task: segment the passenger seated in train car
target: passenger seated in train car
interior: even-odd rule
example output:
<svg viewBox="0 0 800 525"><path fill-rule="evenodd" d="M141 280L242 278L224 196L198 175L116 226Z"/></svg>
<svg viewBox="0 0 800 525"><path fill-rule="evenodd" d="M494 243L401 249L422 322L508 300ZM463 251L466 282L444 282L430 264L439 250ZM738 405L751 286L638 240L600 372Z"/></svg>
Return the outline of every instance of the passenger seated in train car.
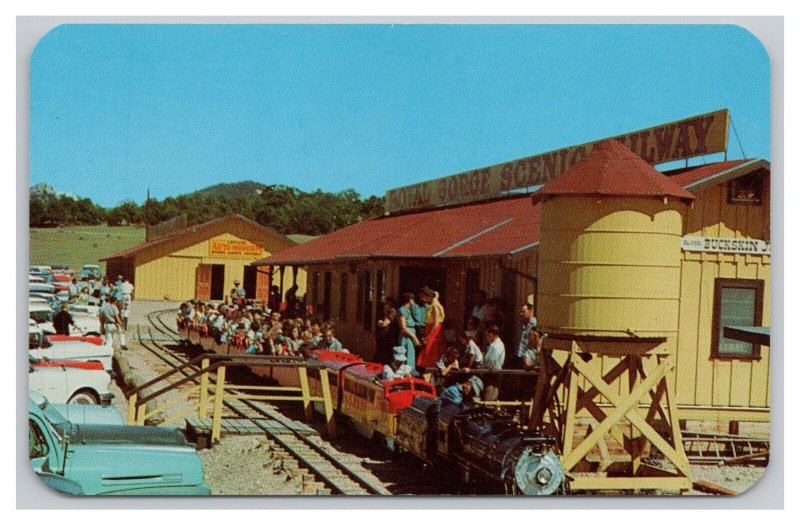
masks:
<svg viewBox="0 0 800 525"><path fill-rule="evenodd" d="M391 380L401 378L408 378L412 377L412 370L407 363L407 352L405 348L401 346L395 346L393 349L393 359L391 363L384 365L381 375L381 379L386 380Z"/></svg>
<svg viewBox="0 0 800 525"><path fill-rule="evenodd" d="M444 353L435 364L439 377L444 377L451 373L451 371L460 369L459 361L458 359L459 353L457 349L453 347L448 347Z"/></svg>
<svg viewBox="0 0 800 525"><path fill-rule="evenodd" d="M315 346L321 341L323 337L322 330L322 322L318 319L315 318L310 320L309 329L312 335L312 342Z"/></svg>
<svg viewBox="0 0 800 525"><path fill-rule="evenodd" d="M348 350L344 349L341 343L334 337L333 328L329 327L324 330L321 341L317 342L317 349L331 351L348 352Z"/></svg>
<svg viewBox="0 0 800 525"><path fill-rule="evenodd" d="M313 342L313 336L310 330L304 330L301 334L301 339L302 341L298 349L299 354L304 356L307 359L312 357L313 353L317 351L316 346Z"/></svg>
<svg viewBox="0 0 800 525"><path fill-rule="evenodd" d="M478 368L482 367L483 355L480 349L473 339L471 333L465 330L459 333L458 340L459 346L461 350L460 353L459 361L464 369Z"/></svg>
<svg viewBox="0 0 800 525"><path fill-rule="evenodd" d="M263 353L263 336L260 330L261 328L260 324L255 320L251 325L247 333L245 342L247 346L245 353L250 355Z"/></svg>
<svg viewBox="0 0 800 525"><path fill-rule="evenodd" d="M448 404L460 405L463 403L473 403L475 399L479 399L484 387L483 381L478 376L470 376L469 378L459 383L454 384L442 390L439 399L442 404Z"/></svg>
<svg viewBox="0 0 800 525"><path fill-rule="evenodd" d="M304 342L300 337L300 328L292 323L287 323L289 336L285 338L285 342L287 349L287 353L290 355L300 355L300 345Z"/></svg>
<svg viewBox="0 0 800 525"><path fill-rule="evenodd" d="M190 326L193 321L195 313L189 302L182 302L176 315L178 328L182 330Z"/></svg>

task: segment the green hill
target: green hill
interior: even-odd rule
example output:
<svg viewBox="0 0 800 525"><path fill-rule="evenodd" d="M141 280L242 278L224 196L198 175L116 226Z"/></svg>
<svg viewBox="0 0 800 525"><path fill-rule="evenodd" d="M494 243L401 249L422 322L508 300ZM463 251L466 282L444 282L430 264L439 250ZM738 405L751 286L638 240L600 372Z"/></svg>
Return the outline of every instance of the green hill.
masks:
<svg viewBox="0 0 800 525"><path fill-rule="evenodd" d="M232 197L244 197L257 195L268 186L254 181L244 181L234 183L222 183L210 186L189 194L190 195L202 194L207 195L222 195Z"/></svg>

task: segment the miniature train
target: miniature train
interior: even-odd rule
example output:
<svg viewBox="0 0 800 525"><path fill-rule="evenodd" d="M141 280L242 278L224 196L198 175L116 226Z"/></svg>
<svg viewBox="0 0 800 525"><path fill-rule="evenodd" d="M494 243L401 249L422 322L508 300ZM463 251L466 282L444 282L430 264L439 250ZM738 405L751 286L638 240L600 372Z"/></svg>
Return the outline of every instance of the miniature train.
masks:
<svg viewBox="0 0 800 525"><path fill-rule="evenodd" d="M327 369L332 400L338 413L350 419L358 432L368 437L383 436L395 451L407 451L427 463L459 469L466 479L478 479L501 484L508 493L531 495L550 495L564 488L565 475L557 455L554 439L527 435L513 415L503 410L481 406L459 405L440 405L433 383L417 378L403 378L385 381L379 379L383 365L364 361L353 353L322 351L309 360ZM189 342L212 352L228 354L244 353L244 349L239 345L218 342L190 327L181 329L181 333ZM250 370L257 375L271 379L283 386L299 386L297 367L255 366ZM322 385L318 368L307 368L311 396L320 396ZM302 356L286 359L302 361ZM314 404L317 410L322 411L320 404Z"/></svg>

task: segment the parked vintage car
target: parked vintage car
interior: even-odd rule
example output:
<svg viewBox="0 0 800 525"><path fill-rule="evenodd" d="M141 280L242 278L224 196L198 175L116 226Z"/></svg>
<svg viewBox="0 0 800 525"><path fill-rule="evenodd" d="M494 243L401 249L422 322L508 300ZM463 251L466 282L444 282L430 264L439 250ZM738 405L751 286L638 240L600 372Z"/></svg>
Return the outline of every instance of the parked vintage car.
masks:
<svg viewBox="0 0 800 525"><path fill-rule="evenodd" d="M101 269L98 265L90 264L86 264L82 266L81 275L83 279L84 271L88 277L87 281L91 279L97 280L101 279L102 275Z"/></svg>
<svg viewBox="0 0 800 525"><path fill-rule="evenodd" d="M48 266L29 266L29 275L37 276L43 278L45 282L50 282L52 279L52 269Z"/></svg>
<svg viewBox="0 0 800 525"><path fill-rule="evenodd" d="M46 332L54 333L52 326L53 310L49 302L29 302L29 319L33 320L40 325L46 325L41 328Z"/></svg>
<svg viewBox="0 0 800 525"><path fill-rule="evenodd" d="M210 488L205 484L203 465L194 448L177 429L109 424L83 424L69 421L43 397L32 394L29 398L29 457L33 469L45 484L64 493L92 495L210 495Z"/></svg>
<svg viewBox="0 0 800 525"><path fill-rule="evenodd" d="M111 377L105 370L81 368L62 363L55 366L35 366L39 360L35 359L29 360L29 390L38 392L57 403L96 404L109 404L115 395L110 391Z"/></svg>
<svg viewBox="0 0 800 525"><path fill-rule="evenodd" d="M101 363L106 371L112 371L113 348L110 343L104 343L100 336L71 336L45 335L38 325L34 326L29 323L29 352L31 356L37 359L88 361L96 361Z"/></svg>
<svg viewBox="0 0 800 525"><path fill-rule="evenodd" d="M37 283L29 282L29 293L36 293L55 294L56 291L54 285L47 282L43 283Z"/></svg>

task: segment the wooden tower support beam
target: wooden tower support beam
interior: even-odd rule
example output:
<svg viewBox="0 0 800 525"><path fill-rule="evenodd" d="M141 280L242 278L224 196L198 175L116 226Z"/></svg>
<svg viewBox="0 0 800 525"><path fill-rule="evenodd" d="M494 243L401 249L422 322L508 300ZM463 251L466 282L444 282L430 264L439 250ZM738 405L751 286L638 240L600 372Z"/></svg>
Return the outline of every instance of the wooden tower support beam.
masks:
<svg viewBox="0 0 800 525"><path fill-rule="evenodd" d="M691 487L689 464L685 454L676 408L673 384L674 358L663 344L643 350L642 344L621 340L612 353L591 351L592 346L575 340L550 343L543 356L544 362L535 393L529 423L531 428L557 437L561 446L562 464L567 475L572 478L571 489L577 491L632 490L688 491ZM659 468L643 460L656 450L673 468ZM604 373L598 362L591 362L602 357L613 363L612 368ZM613 457L608 453L612 444L625 453ZM586 428L587 422L589 431L581 433L580 428Z"/></svg>

